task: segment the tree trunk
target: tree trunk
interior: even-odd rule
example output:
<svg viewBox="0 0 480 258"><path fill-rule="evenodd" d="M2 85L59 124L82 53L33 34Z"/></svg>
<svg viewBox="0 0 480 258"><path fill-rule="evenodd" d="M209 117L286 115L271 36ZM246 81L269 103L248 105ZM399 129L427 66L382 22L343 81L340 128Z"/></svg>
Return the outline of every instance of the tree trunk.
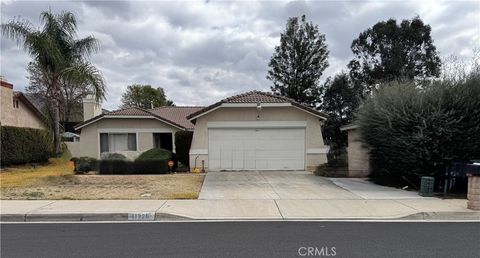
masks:
<svg viewBox="0 0 480 258"><path fill-rule="evenodd" d="M53 115L54 122L53 120L54 136L55 152L58 156L61 152L61 147L60 126L60 100L59 96L60 92L59 85L59 79L57 74L53 74L52 80L51 89L53 89L52 95L53 107L54 117Z"/></svg>
<svg viewBox="0 0 480 258"><path fill-rule="evenodd" d="M55 148L55 152L57 155L61 153L61 149L60 145L61 141L60 132L60 118L59 103L58 99L54 98L53 103L54 101L54 138Z"/></svg>

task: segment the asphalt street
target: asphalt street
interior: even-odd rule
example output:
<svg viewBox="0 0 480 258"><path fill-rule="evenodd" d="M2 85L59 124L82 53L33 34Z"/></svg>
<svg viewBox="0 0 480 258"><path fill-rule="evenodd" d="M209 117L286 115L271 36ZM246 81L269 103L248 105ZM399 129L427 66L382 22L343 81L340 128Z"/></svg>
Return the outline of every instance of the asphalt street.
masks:
<svg viewBox="0 0 480 258"><path fill-rule="evenodd" d="M480 257L480 223L468 222L457 223L445 222L284 222L254 222L218 222L134 223L95 223L1 224L1 257L179 257Z"/></svg>

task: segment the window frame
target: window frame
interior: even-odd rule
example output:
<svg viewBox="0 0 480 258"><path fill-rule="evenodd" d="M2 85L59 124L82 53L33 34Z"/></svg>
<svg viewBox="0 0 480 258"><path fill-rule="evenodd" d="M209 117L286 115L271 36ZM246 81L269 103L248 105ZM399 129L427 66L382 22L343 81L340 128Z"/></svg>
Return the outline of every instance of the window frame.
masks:
<svg viewBox="0 0 480 258"><path fill-rule="evenodd" d="M139 147L138 140L138 132L99 132L98 135L98 147L99 155L100 157L102 153L108 153L112 152L109 145L110 141L110 135L126 135L127 141L127 147L128 149L129 141L128 143L129 135L135 135L135 150L123 150L126 151L138 151ZM105 135L107 135L107 151L102 152L102 134Z"/></svg>

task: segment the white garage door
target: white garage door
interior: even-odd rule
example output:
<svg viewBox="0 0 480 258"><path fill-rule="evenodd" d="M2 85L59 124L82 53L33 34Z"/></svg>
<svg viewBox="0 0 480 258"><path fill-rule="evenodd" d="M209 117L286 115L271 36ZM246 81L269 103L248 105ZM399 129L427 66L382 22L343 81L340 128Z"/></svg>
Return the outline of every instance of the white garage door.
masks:
<svg viewBox="0 0 480 258"><path fill-rule="evenodd" d="M304 170L305 136L305 130L296 128L280 129L209 129L209 170L213 171L228 170Z"/></svg>

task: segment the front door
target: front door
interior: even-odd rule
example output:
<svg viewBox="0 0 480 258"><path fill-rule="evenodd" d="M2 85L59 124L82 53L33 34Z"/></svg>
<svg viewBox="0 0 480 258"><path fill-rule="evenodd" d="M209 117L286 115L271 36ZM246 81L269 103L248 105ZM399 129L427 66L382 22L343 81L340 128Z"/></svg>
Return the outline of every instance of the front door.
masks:
<svg viewBox="0 0 480 258"><path fill-rule="evenodd" d="M173 151L173 140L172 133L154 133L153 136L154 144L154 148L160 148L165 149L171 151Z"/></svg>

